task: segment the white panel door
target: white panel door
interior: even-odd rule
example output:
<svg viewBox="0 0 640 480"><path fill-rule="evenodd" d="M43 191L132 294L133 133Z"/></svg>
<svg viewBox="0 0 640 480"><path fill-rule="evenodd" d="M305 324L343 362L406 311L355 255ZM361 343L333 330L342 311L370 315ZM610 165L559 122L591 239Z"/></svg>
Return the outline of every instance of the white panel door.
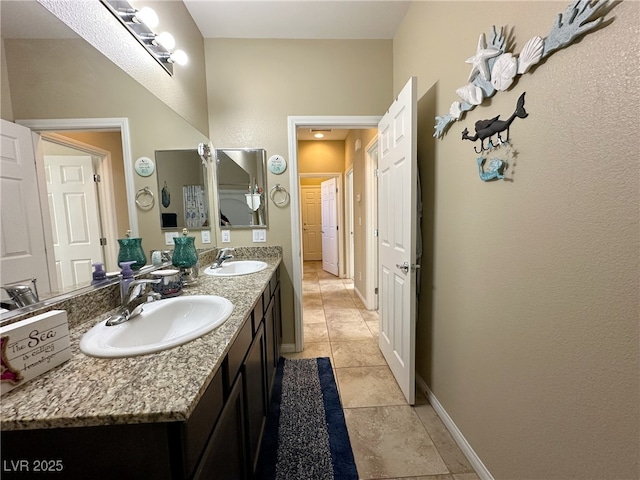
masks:
<svg viewBox="0 0 640 480"><path fill-rule="evenodd" d="M312 186L307 185L301 186L302 206L303 236L303 261L317 261L322 260L322 234L321 211L321 190L320 186Z"/></svg>
<svg viewBox="0 0 640 480"><path fill-rule="evenodd" d="M47 265L45 242L33 144L31 136L31 131L27 128L1 119L0 150L1 221L0 260L1 284L20 283L28 283L31 278L36 278L39 293L45 293L50 291L49 275Z"/></svg>
<svg viewBox="0 0 640 480"><path fill-rule="evenodd" d="M417 149L416 136L417 110L417 82L415 78L411 78L379 123L378 203L379 231L379 311L380 325L379 346L409 404L415 404L415 351L416 277L415 270L417 189Z"/></svg>
<svg viewBox="0 0 640 480"><path fill-rule="evenodd" d="M101 235L99 210L91 156L73 156L45 155L44 159L49 205L52 221L55 257L59 283L64 288L86 283L91 281L92 263L104 261L100 239Z"/></svg>
<svg viewBox="0 0 640 480"><path fill-rule="evenodd" d="M321 183L322 221L322 255L323 269L332 274L338 276L339 272L338 264L339 260L338 214L337 189L337 183L336 178L332 178Z"/></svg>

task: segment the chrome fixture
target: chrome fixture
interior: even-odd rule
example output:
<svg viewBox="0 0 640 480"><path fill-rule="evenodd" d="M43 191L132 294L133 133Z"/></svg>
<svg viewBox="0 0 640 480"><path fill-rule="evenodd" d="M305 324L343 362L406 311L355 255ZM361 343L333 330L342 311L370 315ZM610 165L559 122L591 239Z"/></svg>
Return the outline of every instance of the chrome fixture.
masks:
<svg viewBox="0 0 640 480"><path fill-rule="evenodd" d="M11 299L15 304L17 308L25 307L39 302L39 299L36 284L36 280L34 277L31 281L32 286L23 284L2 286L1 288L6 291Z"/></svg>
<svg viewBox="0 0 640 480"><path fill-rule="evenodd" d="M106 323L107 327L121 324L135 317L141 313L145 304L160 299L161 294L147 291L147 285L160 283L163 279L141 279L130 282L126 287L121 289L121 305L116 313L109 317Z"/></svg>
<svg viewBox="0 0 640 480"><path fill-rule="evenodd" d="M158 18L154 11L148 7L144 7L139 10L133 7L125 0L100 0L111 12L170 75L173 75L173 64L185 65L188 61L188 55L182 50L178 50L172 51L175 45L175 41L172 35L167 32L156 34L152 29L156 27L158 23Z"/></svg>
<svg viewBox="0 0 640 480"><path fill-rule="evenodd" d="M222 248L218 253L215 260L211 266L212 269L220 268L224 262L235 257L228 252L236 250L232 247L228 247L226 248Z"/></svg>

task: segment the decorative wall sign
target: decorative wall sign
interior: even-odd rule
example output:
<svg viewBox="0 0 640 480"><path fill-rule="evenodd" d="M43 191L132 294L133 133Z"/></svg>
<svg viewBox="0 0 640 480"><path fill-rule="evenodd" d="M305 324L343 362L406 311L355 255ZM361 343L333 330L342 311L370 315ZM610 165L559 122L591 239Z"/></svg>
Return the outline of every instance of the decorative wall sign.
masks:
<svg viewBox="0 0 640 480"><path fill-rule="evenodd" d="M269 169L272 173L277 175L281 174L285 171L287 167L287 163L283 156L279 155L272 155L268 160L267 164Z"/></svg>
<svg viewBox="0 0 640 480"><path fill-rule="evenodd" d="M448 114L435 117L436 123L434 137L441 139L451 125L462 118L465 112L471 110L498 91L507 90L513 85L519 75L526 73L535 65L556 51L567 46L582 36L592 31L602 24L605 16L618 2L611 3L607 0L574 0L566 9L564 15L560 13L546 38L536 36L532 38L524 45L522 52L517 56L505 51L507 41L502 27L498 33L493 25L488 45L484 33L480 35L475 55L466 60L472 67L467 84L456 91L462 101L455 101L451 106Z"/></svg>
<svg viewBox="0 0 640 480"><path fill-rule="evenodd" d="M135 163L135 170L137 174L143 177L147 177L153 174L155 170L155 164L150 158L146 157L139 157Z"/></svg>

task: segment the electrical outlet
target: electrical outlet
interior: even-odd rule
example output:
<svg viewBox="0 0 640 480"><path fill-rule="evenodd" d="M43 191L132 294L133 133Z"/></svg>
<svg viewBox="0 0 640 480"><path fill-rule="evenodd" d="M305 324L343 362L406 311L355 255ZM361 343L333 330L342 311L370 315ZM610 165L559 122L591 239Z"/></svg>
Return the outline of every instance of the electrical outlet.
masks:
<svg viewBox="0 0 640 480"><path fill-rule="evenodd" d="M230 243L231 241L230 230L223 230L221 231L222 241L224 243Z"/></svg>
<svg viewBox="0 0 640 480"><path fill-rule="evenodd" d="M256 243L262 243L266 242L266 230L262 229L254 229L253 232L253 242Z"/></svg>
<svg viewBox="0 0 640 480"><path fill-rule="evenodd" d="M179 236L178 232L166 232L165 235L165 244L168 245L172 245L173 247L174 243L173 238L174 238Z"/></svg>
<svg viewBox="0 0 640 480"><path fill-rule="evenodd" d="M202 230L204 231L201 231L201 239L203 244L207 244L211 243L211 232L206 230Z"/></svg>

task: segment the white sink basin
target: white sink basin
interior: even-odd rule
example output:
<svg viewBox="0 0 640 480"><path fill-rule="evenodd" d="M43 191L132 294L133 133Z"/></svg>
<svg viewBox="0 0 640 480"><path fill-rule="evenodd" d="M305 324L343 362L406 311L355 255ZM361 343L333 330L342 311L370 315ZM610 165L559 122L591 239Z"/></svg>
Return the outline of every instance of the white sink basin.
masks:
<svg viewBox="0 0 640 480"><path fill-rule="evenodd" d="M267 264L261 261L245 260L239 260L237 261L232 261L224 262L221 267L217 268L208 267L204 271L205 274L222 277L244 275L258 272L267 268Z"/></svg>
<svg viewBox="0 0 640 480"><path fill-rule="evenodd" d="M225 298L211 295L194 295L160 300L146 304L141 314L119 325L106 326L104 321L95 326L84 335L80 342L80 351L91 356L112 358L136 356L160 351L186 343L208 333L226 321L232 313L233 304Z"/></svg>

